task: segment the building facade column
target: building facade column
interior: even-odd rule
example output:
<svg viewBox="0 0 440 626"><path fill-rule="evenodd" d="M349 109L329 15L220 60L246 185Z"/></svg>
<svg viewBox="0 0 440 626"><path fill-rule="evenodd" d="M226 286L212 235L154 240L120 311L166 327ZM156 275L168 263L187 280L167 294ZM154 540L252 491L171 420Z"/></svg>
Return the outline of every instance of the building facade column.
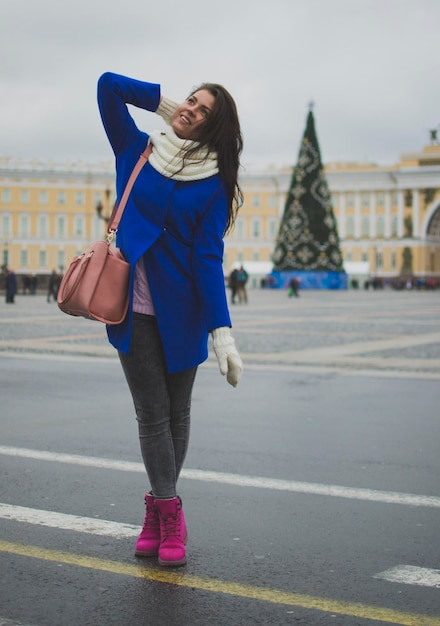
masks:
<svg viewBox="0 0 440 626"><path fill-rule="evenodd" d="M398 238L402 238L404 234L404 193L403 189L398 191L397 214L397 234Z"/></svg>
<svg viewBox="0 0 440 626"><path fill-rule="evenodd" d="M346 198L344 193L339 193L339 204L338 227L338 231L340 239L345 239L346 235Z"/></svg>
<svg viewBox="0 0 440 626"><path fill-rule="evenodd" d="M419 190L415 188L412 192L413 199L412 210L413 233L413 237L419 237L420 235L419 218L420 220L420 205L419 207L420 199Z"/></svg>
<svg viewBox="0 0 440 626"><path fill-rule="evenodd" d="M391 191L387 191L385 194L385 204L384 227L384 235L385 239L389 239L391 236Z"/></svg>
<svg viewBox="0 0 440 626"><path fill-rule="evenodd" d="M376 194L372 192L370 199L370 212L369 219L370 217L369 229L369 233L370 239L375 239L377 234L376 213Z"/></svg>
<svg viewBox="0 0 440 626"><path fill-rule="evenodd" d="M354 235L355 239L360 239L361 235L361 195L359 191L355 191L355 203L354 226Z"/></svg>

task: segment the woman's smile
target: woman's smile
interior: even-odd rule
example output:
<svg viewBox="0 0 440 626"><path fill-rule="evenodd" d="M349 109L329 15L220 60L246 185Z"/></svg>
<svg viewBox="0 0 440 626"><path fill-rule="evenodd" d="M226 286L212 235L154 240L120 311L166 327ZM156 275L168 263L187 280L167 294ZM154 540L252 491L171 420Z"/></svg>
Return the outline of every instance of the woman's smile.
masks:
<svg viewBox="0 0 440 626"><path fill-rule="evenodd" d="M206 90L199 90L188 98L185 102L178 106L171 119L171 126L178 137L182 139L197 140L199 127L204 124L213 108L215 103L215 98L211 93Z"/></svg>

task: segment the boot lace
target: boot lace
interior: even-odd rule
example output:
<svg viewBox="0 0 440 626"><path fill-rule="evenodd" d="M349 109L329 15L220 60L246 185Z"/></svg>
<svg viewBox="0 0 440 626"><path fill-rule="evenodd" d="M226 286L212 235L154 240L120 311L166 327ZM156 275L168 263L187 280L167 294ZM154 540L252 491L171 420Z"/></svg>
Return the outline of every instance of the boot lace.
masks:
<svg viewBox="0 0 440 626"><path fill-rule="evenodd" d="M166 537L173 536L179 536L179 526L180 528L179 519L179 515L176 516L170 516L164 519L162 519L164 536Z"/></svg>
<svg viewBox="0 0 440 626"><path fill-rule="evenodd" d="M147 508L143 526L142 530L153 529L159 529L160 525L158 512L154 509Z"/></svg>

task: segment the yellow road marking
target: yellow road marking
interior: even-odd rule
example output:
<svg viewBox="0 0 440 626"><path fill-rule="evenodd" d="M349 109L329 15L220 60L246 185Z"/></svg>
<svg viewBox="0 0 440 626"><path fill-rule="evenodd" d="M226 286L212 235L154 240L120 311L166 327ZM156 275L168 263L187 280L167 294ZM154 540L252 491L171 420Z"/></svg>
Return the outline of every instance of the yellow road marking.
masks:
<svg viewBox="0 0 440 626"><path fill-rule="evenodd" d="M296 593L245 585L216 579L206 579L180 572L164 570L147 569L139 565L134 565L77 554L8 542L0 540L0 551L33 558L139 578L218 593L308 609L347 616L379 621L400 626L440 626L440 618L424 615L400 612L392 609L378 607L317 597Z"/></svg>

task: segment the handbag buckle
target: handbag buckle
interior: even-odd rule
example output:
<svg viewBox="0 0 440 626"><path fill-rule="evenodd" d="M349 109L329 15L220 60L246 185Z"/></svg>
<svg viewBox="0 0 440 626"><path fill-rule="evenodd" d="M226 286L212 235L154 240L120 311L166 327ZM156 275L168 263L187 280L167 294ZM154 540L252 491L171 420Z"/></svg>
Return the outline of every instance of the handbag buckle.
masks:
<svg viewBox="0 0 440 626"><path fill-rule="evenodd" d="M112 245L111 244L114 240L116 233L116 231L114 230L109 230L106 235L106 241L108 245Z"/></svg>

